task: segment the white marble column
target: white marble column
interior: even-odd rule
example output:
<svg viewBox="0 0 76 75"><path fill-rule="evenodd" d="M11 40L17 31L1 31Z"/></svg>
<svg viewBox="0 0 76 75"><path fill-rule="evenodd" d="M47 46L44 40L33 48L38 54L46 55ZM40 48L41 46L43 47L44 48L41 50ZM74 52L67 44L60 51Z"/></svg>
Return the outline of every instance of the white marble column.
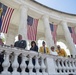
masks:
<svg viewBox="0 0 76 75"><path fill-rule="evenodd" d="M7 45L11 45L12 44L13 45L15 40L15 36L17 36L13 33L8 33L6 37L6 43Z"/></svg>
<svg viewBox="0 0 76 75"><path fill-rule="evenodd" d="M21 34L24 40L27 40L27 12L28 8L25 6L23 4L20 8L20 20L19 27L18 34Z"/></svg>
<svg viewBox="0 0 76 75"><path fill-rule="evenodd" d="M43 19L44 29L46 31L44 31L47 43L48 47L51 48L49 47L54 46L54 42L52 36L49 23L49 17L46 15L45 15L41 18Z"/></svg>
<svg viewBox="0 0 76 75"><path fill-rule="evenodd" d="M18 27L16 25L10 24L9 27L8 32L5 36L6 40L6 44L9 45L13 44L11 45L13 45L15 41L15 38L18 32L17 33Z"/></svg>
<svg viewBox="0 0 76 75"><path fill-rule="evenodd" d="M76 55L75 44L74 46L73 40L69 31L67 24L67 22L63 21L62 23L62 27L64 32L65 38L67 42L67 44L68 44L70 49L70 53L73 55Z"/></svg>

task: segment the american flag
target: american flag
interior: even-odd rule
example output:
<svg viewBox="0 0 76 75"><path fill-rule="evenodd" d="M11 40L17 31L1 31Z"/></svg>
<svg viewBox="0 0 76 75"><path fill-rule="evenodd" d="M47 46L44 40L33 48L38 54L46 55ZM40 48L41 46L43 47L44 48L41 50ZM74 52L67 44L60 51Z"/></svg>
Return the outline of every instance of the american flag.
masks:
<svg viewBox="0 0 76 75"><path fill-rule="evenodd" d="M27 32L28 40L34 40L35 41L36 40L37 30L38 23L38 19L35 19L29 16L28 15L27 24Z"/></svg>
<svg viewBox="0 0 76 75"><path fill-rule="evenodd" d="M68 27L70 34L71 32L71 36L73 39L73 41L76 45L76 38L75 27Z"/></svg>
<svg viewBox="0 0 76 75"><path fill-rule="evenodd" d="M12 14L14 10L14 9L11 8L4 5L5 4L0 3L0 8L2 12L1 11L0 20L0 28L2 32L7 33L10 21Z"/></svg>
<svg viewBox="0 0 76 75"><path fill-rule="evenodd" d="M50 27L52 36L55 44L56 44L56 38L57 32L56 34L57 29L57 25L54 25L50 23Z"/></svg>

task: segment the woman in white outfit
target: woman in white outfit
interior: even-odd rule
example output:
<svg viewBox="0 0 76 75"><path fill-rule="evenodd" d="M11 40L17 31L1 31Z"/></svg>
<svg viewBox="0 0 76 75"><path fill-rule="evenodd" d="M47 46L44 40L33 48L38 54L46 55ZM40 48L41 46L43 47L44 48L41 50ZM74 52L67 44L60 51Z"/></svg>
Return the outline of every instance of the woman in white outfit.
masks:
<svg viewBox="0 0 76 75"><path fill-rule="evenodd" d="M54 55L58 55L56 51L55 52L55 47L53 45L51 48L51 54Z"/></svg>

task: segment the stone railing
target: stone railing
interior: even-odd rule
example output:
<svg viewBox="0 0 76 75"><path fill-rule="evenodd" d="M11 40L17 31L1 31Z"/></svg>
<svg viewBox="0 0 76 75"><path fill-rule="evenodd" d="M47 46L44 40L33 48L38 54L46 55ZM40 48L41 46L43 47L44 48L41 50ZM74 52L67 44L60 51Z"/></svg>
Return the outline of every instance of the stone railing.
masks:
<svg viewBox="0 0 76 75"><path fill-rule="evenodd" d="M71 74L76 75L76 58L68 58L58 57L54 57L55 68L55 72L56 71L58 75L60 74L61 75L66 75Z"/></svg>
<svg viewBox="0 0 76 75"><path fill-rule="evenodd" d="M65 75L72 74L76 74L76 59L70 58L65 58L56 56L43 54L32 51L20 49L8 47L6 46L0 46L0 74L3 75ZM4 59L3 63L2 61L1 63L2 59ZM19 63L21 60L21 64ZM3 70L2 68L3 66Z"/></svg>

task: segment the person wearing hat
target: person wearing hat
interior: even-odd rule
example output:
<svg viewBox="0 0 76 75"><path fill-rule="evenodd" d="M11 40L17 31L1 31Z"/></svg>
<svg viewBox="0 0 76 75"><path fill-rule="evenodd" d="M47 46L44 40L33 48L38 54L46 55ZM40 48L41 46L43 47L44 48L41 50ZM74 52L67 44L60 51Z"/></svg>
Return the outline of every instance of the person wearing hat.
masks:
<svg viewBox="0 0 76 75"><path fill-rule="evenodd" d="M57 47L56 53L57 52L59 56L66 57L67 55L64 49L61 48L59 44Z"/></svg>
<svg viewBox="0 0 76 75"><path fill-rule="evenodd" d="M43 40L42 45L40 48L39 52L42 53L50 54L50 50L48 49L49 48L44 46L46 45L44 41Z"/></svg>
<svg viewBox="0 0 76 75"><path fill-rule="evenodd" d="M54 55L58 55L56 51L55 52L55 47L53 45L51 48L51 54Z"/></svg>

